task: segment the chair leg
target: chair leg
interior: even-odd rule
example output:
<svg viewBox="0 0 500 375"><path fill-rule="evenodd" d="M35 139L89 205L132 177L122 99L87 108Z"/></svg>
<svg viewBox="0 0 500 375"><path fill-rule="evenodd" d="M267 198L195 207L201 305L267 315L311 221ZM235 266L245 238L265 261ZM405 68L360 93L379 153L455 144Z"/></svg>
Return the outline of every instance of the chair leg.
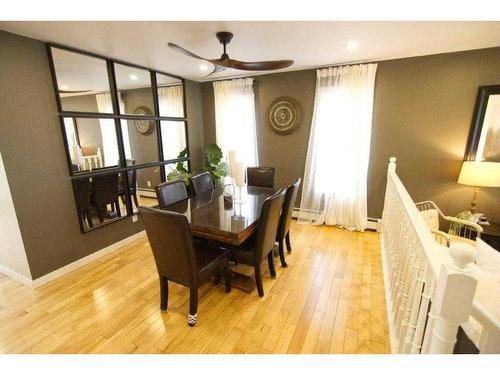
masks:
<svg viewBox="0 0 500 375"><path fill-rule="evenodd" d="M168 280L166 277L160 276L160 290L161 300L161 304L160 306L163 311L167 310L168 304Z"/></svg>
<svg viewBox="0 0 500 375"><path fill-rule="evenodd" d="M215 275L214 280L214 284L217 285L218 285L218 284L220 280L220 278L221 272L217 272Z"/></svg>
<svg viewBox="0 0 500 375"><path fill-rule="evenodd" d="M133 200L135 204L136 209L137 208L139 207L138 200L136 193L133 193L132 196Z"/></svg>
<svg viewBox="0 0 500 375"><path fill-rule="evenodd" d="M287 267L287 264L285 260L284 251L284 247L283 240L280 240L279 243L279 254L282 267Z"/></svg>
<svg viewBox="0 0 500 375"><path fill-rule="evenodd" d="M262 278L261 274L260 265L256 265L255 268L255 279L256 285L258 292L259 296L262 297L264 296L264 291L262 282Z"/></svg>
<svg viewBox="0 0 500 375"><path fill-rule="evenodd" d="M276 272L274 264L274 258L272 250L268 255L268 259L269 271L272 278L276 277Z"/></svg>
<svg viewBox="0 0 500 375"><path fill-rule="evenodd" d="M198 309L198 288L196 287L191 287L190 290L190 305L188 319L188 325L193 327L196 323L198 318L197 307Z"/></svg>
<svg viewBox="0 0 500 375"><path fill-rule="evenodd" d="M225 286L226 293L229 293L231 290L231 271L229 268L228 264L227 263L226 267L223 272L224 272L224 276Z"/></svg>
<svg viewBox="0 0 500 375"><path fill-rule="evenodd" d="M101 223L103 223L104 219L103 213L102 211L102 207L98 205L97 204L96 209L100 224Z"/></svg>
<svg viewBox="0 0 500 375"><path fill-rule="evenodd" d="M119 217L121 217L121 212L118 200L117 199L114 203L118 218Z"/></svg>
<svg viewBox="0 0 500 375"><path fill-rule="evenodd" d="M90 228L93 228L93 222L91 213L90 209L89 209L85 210L85 212L86 218Z"/></svg>
<svg viewBox="0 0 500 375"><path fill-rule="evenodd" d="M290 241L290 234L288 231L285 237L287 249L288 253L291 253L292 251L292 249Z"/></svg>

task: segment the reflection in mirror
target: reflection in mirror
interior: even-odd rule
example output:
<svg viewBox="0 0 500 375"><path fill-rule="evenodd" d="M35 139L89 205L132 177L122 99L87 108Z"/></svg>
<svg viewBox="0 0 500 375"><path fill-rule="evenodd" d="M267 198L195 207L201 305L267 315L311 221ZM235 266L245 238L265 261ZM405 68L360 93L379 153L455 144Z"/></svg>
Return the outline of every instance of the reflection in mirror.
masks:
<svg viewBox="0 0 500 375"><path fill-rule="evenodd" d="M62 110L67 111L90 112L113 113L111 101L106 61L102 59L60 49L51 47Z"/></svg>
<svg viewBox="0 0 500 375"><path fill-rule="evenodd" d="M162 74L156 73L158 90L159 110L160 116L184 118L183 93L183 89L182 80Z"/></svg>
<svg viewBox="0 0 500 375"><path fill-rule="evenodd" d="M160 166L140 169L127 172L132 175L132 178L129 177L129 184L133 184L131 181L135 180L135 189L134 194L136 198L132 197L133 202L133 209L134 213L138 213L137 206L156 207L158 204L155 191L155 186L161 184Z"/></svg>
<svg viewBox="0 0 500 375"><path fill-rule="evenodd" d="M153 93L152 89L150 72L147 70L133 67L126 65L114 63L117 89L119 93L120 107L120 113L125 114L147 115L151 116L154 115Z"/></svg>
<svg viewBox="0 0 500 375"><path fill-rule="evenodd" d="M114 120L110 119L76 118L65 117L64 122L67 143L72 165L72 172L85 171L89 171L109 167L114 167L119 165L119 157L116 133Z"/></svg>
<svg viewBox="0 0 500 375"><path fill-rule="evenodd" d="M158 139L155 120L150 120L120 120L126 158L135 160L136 165L159 161Z"/></svg>
<svg viewBox="0 0 500 375"><path fill-rule="evenodd" d="M162 139L163 156L164 160L170 160L185 157L187 156L186 141L185 123L181 121L161 121L160 124Z"/></svg>
<svg viewBox="0 0 500 375"><path fill-rule="evenodd" d="M73 182L78 214L85 231L101 226L119 219L127 214L125 200L124 191L120 187L122 177L121 173L111 173L113 174L75 179Z"/></svg>
<svg viewBox="0 0 500 375"><path fill-rule="evenodd" d="M181 179L188 185L189 183L189 177L192 175L189 173L187 161L183 161L181 162L168 164L164 165L165 170L165 174L167 181L173 181Z"/></svg>
<svg viewBox="0 0 500 375"><path fill-rule="evenodd" d="M480 134L476 157L476 160L492 162L500 162L500 94L490 94L487 99L485 114Z"/></svg>

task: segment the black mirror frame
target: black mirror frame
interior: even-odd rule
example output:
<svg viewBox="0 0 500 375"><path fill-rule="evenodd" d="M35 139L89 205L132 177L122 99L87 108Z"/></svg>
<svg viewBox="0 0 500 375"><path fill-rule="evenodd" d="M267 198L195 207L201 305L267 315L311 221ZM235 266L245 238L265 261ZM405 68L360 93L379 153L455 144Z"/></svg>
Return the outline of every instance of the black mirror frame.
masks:
<svg viewBox="0 0 500 375"><path fill-rule="evenodd" d="M161 71L150 69L146 67L111 58L66 46L47 42L46 47L58 111L59 120L64 143L69 172L75 195L75 205L82 233L87 233L133 215L131 198L127 190L125 195L126 199L127 213L121 218L87 230L85 228L77 206L76 194L74 180L88 177L118 173L122 173L127 179L125 171L160 166L161 181L166 181L163 165L184 161L188 164L188 170L191 171L191 164L185 86L185 80L179 76ZM75 53L101 59L106 62L113 108L113 114L88 112L63 111L52 52L52 47ZM114 119L117 139L120 164L118 167L111 167L90 171L73 171L64 123L64 118L77 118ZM116 85L116 77L114 69L115 63L149 71L151 78L151 88L153 96L154 112L151 116L120 114L118 96ZM158 137L158 161L147 163L127 166L120 120L143 120L145 119L154 121ZM169 76L180 80L183 88L183 117L172 117L160 116L159 111L158 90L156 77L157 73ZM163 153L163 143L161 137L160 121L178 121L184 123L185 128L187 157L168 160L164 160Z"/></svg>
<svg viewBox="0 0 500 375"><path fill-rule="evenodd" d="M483 86L479 87L475 107L471 126L469 132L464 160L469 161L474 161L476 158L477 149L478 147L487 106L489 96L492 95L500 94L500 85L492 85L490 86Z"/></svg>

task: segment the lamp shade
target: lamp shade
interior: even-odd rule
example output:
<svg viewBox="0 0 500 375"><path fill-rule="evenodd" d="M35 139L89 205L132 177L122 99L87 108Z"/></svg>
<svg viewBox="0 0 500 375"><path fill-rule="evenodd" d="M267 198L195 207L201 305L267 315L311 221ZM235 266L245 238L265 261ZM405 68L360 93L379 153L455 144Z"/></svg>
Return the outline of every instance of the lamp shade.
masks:
<svg viewBox="0 0 500 375"><path fill-rule="evenodd" d="M500 163L496 162L465 161L462 166L462 168L458 179L458 183L468 185L482 187L500 187Z"/></svg>

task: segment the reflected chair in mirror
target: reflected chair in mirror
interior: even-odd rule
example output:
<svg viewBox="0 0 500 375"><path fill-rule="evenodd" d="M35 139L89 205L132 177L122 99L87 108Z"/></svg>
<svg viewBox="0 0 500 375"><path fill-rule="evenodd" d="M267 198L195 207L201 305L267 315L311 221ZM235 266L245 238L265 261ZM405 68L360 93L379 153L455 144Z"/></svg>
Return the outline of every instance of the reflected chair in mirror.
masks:
<svg viewBox="0 0 500 375"><path fill-rule="evenodd" d="M220 273L224 275L226 292L229 293L231 289L231 282L227 252L210 243L197 241L192 238L188 222L185 216L178 213L140 206L139 210L154 257L160 281L160 304L161 310L166 310L168 306L168 285L169 281L188 287L190 291L190 303L188 319L188 325L194 326L198 317L198 287L214 275L218 281Z"/></svg>
<svg viewBox="0 0 500 375"><path fill-rule="evenodd" d="M279 254L282 267L287 267L284 254L284 246L283 242L286 241L287 251L290 253L292 250L290 240L290 233L289 233L291 224L293 211L294 207L301 181L300 176L297 180L287 187L284 201L281 213L277 232L276 241L278 244Z"/></svg>
<svg viewBox="0 0 500 375"><path fill-rule="evenodd" d="M155 190L159 204L160 209L164 209L168 206L175 203L188 198L187 188L183 180L176 180L162 183L156 186L155 185Z"/></svg>
<svg viewBox="0 0 500 375"><path fill-rule="evenodd" d="M75 190L77 205L77 209L80 217L83 222L87 221L89 228L93 228L93 224L91 211L90 186L90 178L82 178L74 181Z"/></svg>
<svg viewBox="0 0 500 375"><path fill-rule="evenodd" d="M212 176L209 172L205 172L196 175L189 178L190 185L193 192L195 196L210 190L214 190L215 186Z"/></svg>
<svg viewBox="0 0 500 375"><path fill-rule="evenodd" d="M275 171L275 167L247 167L247 182L248 186L265 187L270 188L274 188Z"/></svg>
<svg viewBox="0 0 500 375"><path fill-rule="evenodd" d="M111 175L96 176L92 177L91 192L91 204L96 210L100 223L104 222L104 216L107 209L107 205L111 205L111 208L115 210L117 217L121 217L121 213L119 204L118 185L118 174L109 174Z"/></svg>
<svg viewBox="0 0 500 375"><path fill-rule="evenodd" d="M264 201L260 214L259 223L256 233L253 235L241 245L236 247L230 247L231 251L231 259L238 263L254 267L255 275L255 280L259 296L264 296L261 271L261 263L267 255L269 270L272 278L276 276L273 252L275 244L277 230L280 218L280 214L285 196L285 189L281 189Z"/></svg>
<svg viewBox="0 0 500 375"><path fill-rule="evenodd" d="M135 207L139 206L138 202L137 193L137 170L130 170L126 172L127 176L129 193L133 200ZM121 177L119 185L119 195L121 198L123 204L125 204L125 183ZM135 160L131 159L126 159L127 166L135 165Z"/></svg>

